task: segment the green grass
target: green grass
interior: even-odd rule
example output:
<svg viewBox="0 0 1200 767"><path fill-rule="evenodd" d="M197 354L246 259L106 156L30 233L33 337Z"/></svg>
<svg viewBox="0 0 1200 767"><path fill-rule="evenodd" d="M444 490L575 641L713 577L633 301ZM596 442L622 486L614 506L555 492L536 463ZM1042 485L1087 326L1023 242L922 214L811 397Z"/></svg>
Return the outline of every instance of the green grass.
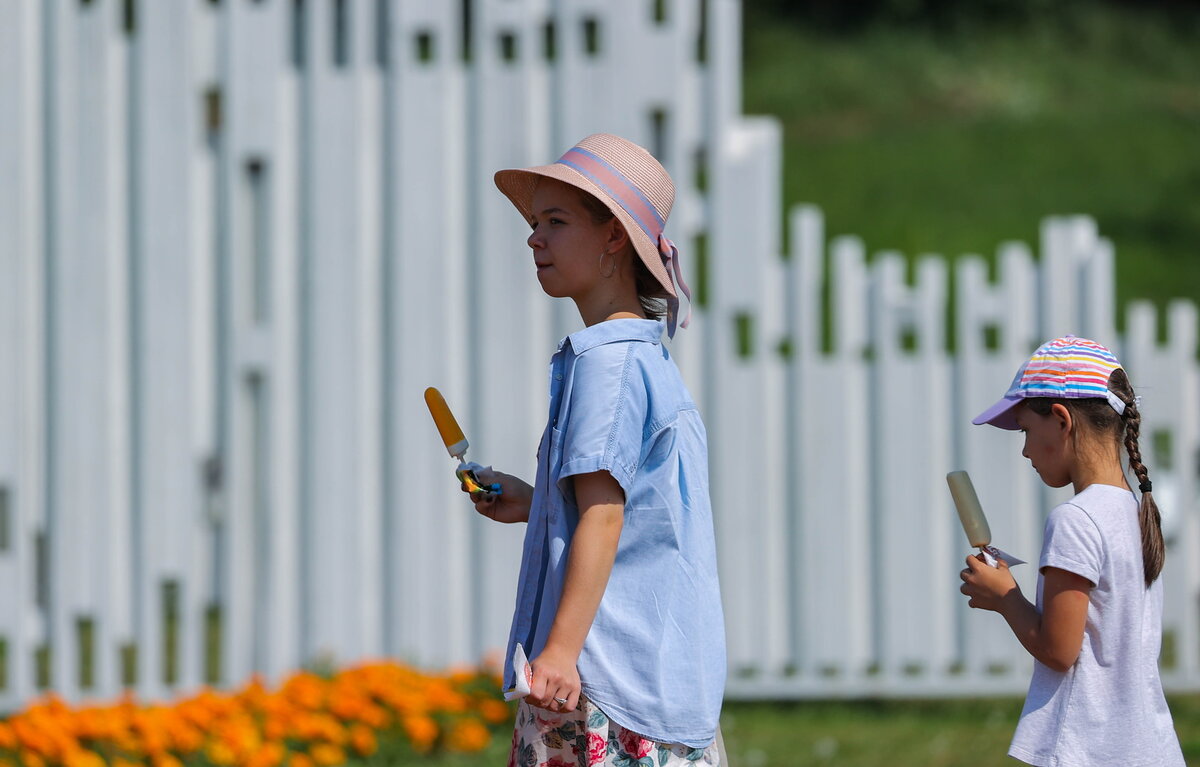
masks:
<svg viewBox="0 0 1200 767"><path fill-rule="evenodd" d="M1154 13L1088 5L1036 27L975 27L951 36L917 28L874 28L842 35L815 31L770 17L746 3L744 111L777 115L784 126L785 203L812 202L825 210L828 235L858 234L871 252L893 248L909 255L978 253L991 257L1000 241L1017 239L1036 246L1040 220L1051 214L1090 213L1117 249L1117 301L1144 297L1161 305L1176 296L1200 299L1200 61L1191 31Z"/></svg>
<svg viewBox="0 0 1200 767"><path fill-rule="evenodd" d="M918 701L817 702L780 705L760 704L732 704L726 707L722 722L732 767L788 767L796 765L851 767L876 767L884 764L896 767L988 767L1017 764L1006 755L1022 704L1018 699L956 701ZM1200 765L1200 697L1172 699L1172 710L1189 765Z"/></svg>
<svg viewBox="0 0 1200 767"><path fill-rule="evenodd" d="M1020 699L985 700L758 703L727 703L722 716L722 725L731 767L794 767L798 765L849 767L958 767L969 763L973 767L994 767L1017 764L1005 755L1022 706ZM1170 704L1188 765L1200 765L1200 695L1171 697ZM501 737L487 751L472 755L449 755L410 762L427 767L491 767L505 763L509 743Z"/></svg>

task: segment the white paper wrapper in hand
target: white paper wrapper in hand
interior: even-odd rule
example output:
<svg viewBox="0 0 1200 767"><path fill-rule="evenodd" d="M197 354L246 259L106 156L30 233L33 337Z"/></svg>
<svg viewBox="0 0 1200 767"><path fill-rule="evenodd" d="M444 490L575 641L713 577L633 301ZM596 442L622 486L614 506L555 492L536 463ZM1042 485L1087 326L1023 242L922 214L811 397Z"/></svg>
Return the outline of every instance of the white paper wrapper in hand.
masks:
<svg viewBox="0 0 1200 767"><path fill-rule="evenodd" d="M1020 559L991 545L987 545L980 549L982 555L984 559L985 563L993 567L997 567L998 560L1003 560L1011 567L1026 563L1025 560Z"/></svg>
<svg viewBox="0 0 1200 767"><path fill-rule="evenodd" d="M517 642L512 660L512 666L514 673L514 686L504 691L504 700L509 701L528 696L531 691L531 682L532 672L522 645Z"/></svg>

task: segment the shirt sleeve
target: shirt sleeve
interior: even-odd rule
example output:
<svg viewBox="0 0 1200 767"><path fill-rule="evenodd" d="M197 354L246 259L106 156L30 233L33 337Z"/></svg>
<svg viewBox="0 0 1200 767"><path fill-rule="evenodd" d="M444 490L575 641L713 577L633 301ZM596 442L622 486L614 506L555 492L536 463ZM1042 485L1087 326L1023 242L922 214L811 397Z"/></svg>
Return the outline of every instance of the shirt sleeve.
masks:
<svg viewBox="0 0 1200 767"><path fill-rule="evenodd" d="M1103 538L1097 525L1083 509L1071 503L1064 503L1052 510L1046 522L1043 547L1039 568L1054 567L1076 574L1089 580L1094 586L1098 584L1104 556Z"/></svg>
<svg viewBox="0 0 1200 767"><path fill-rule="evenodd" d="M574 367L568 419L563 437L562 460L559 481L573 476L606 470L617 480L628 499L641 456L643 427L647 410L647 389L632 351L633 343L611 343L589 349L578 358Z"/></svg>

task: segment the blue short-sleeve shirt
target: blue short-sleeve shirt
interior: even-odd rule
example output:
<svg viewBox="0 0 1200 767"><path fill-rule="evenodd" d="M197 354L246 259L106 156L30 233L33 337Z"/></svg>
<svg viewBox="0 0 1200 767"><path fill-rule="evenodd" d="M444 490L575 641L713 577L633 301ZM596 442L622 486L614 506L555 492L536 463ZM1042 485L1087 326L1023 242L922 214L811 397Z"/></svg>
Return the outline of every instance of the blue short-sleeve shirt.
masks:
<svg viewBox="0 0 1200 767"><path fill-rule="evenodd" d="M655 741L705 747L714 739L724 690L726 658L709 491L706 434L700 415L661 339L664 326L659 320L619 319L599 323L564 338L551 362L549 421L540 443L536 481L523 552L514 618L507 650L510 659L519 641L533 659L545 645L561 597L571 542L579 517L570 477L608 470L625 493L624 521L613 570L577 664L584 693L618 724ZM513 684L511 667L506 671L505 688Z"/></svg>

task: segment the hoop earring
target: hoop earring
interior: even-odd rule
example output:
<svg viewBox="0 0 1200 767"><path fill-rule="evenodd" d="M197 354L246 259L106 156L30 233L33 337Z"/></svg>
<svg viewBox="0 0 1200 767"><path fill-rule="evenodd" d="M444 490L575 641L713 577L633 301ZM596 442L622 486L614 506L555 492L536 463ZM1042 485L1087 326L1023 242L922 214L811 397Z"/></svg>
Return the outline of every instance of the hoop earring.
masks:
<svg viewBox="0 0 1200 767"><path fill-rule="evenodd" d="M612 267L606 274L603 269L603 260L606 255L613 255L605 251L600 254L599 265L598 263L599 272L603 278L611 278L615 272L617 264L614 254L612 257Z"/></svg>

